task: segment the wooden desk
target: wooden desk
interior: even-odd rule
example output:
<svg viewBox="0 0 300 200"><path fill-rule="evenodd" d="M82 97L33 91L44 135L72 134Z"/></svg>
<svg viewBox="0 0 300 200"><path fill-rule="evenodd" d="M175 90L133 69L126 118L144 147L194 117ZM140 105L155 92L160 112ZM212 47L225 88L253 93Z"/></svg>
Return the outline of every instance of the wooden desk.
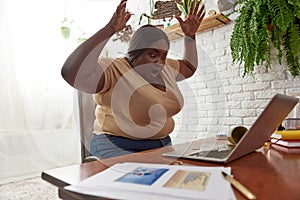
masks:
<svg viewBox="0 0 300 200"><path fill-rule="evenodd" d="M298 151L289 153L268 146L262 148L257 151L225 165L215 163L195 161L186 159L176 159L162 156L162 153L167 152L173 149L182 147L182 145L177 145L174 147L166 147L149 151L128 155L102 160L101 162L97 161L49 170L42 172L42 179L53 184L59 188L59 197L65 199L102 199L79 194L64 190L63 187L67 185L77 183L117 163L124 162L133 162L152 163L169 164L177 160L182 161L184 165L209 166L230 166L232 169L232 174L260 199L271 199L300 200L300 148ZM235 188L234 190L237 199L246 199Z"/></svg>

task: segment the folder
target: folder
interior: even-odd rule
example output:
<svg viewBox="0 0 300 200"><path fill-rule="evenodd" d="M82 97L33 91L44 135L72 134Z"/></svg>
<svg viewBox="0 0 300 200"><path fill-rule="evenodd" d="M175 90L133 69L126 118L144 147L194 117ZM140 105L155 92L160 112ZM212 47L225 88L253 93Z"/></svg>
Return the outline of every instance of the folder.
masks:
<svg viewBox="0 0 300 200"><path fill-rule="evenodd" d="M300 140L300 130L285 130L281 131L277 131L273 134L272 134L271 138L286 140Z"/></svg>

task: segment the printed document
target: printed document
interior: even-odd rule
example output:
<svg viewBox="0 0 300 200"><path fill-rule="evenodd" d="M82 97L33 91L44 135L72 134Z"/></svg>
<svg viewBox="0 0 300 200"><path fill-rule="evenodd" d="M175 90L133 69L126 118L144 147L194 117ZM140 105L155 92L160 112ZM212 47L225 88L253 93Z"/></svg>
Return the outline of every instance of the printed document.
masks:
<svg viewBox="0 0 300 200"><path fill-rule="evenodd" d="M79 193L90 195L116 199L125 199L136 200L154 198L162 200L185 199L200 199L223 200L225 199L232 200L236 199L229 182L224 179L221 172L223 171L229 174L231 173L230 167L207 167L193 166L171 165L158 164L136 163L131 163L128 162L115 165L75 185L65 187L67 190Z"/></svg>

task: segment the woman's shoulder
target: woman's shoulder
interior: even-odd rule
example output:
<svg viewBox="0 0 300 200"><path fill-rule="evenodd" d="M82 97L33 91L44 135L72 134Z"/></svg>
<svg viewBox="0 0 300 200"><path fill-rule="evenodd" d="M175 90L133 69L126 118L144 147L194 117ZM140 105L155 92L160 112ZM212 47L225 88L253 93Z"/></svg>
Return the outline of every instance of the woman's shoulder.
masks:
<svg viewBox="0 0 300 200"><path fill-rule="evenodd" d="M117 68L127 68L129 67L129 63L127 62L126 58L110 58L104 57L106 58L100 58L98 61L99 65L103 68L107 69L108 66L110 69Z"/></svg>
<svg viewBox="0 0 300 200"><path fill-rule="evenodd" d="M116 58L114 61L115 64L123 65L128 66L129 64L126 57L122 58Z"/></svg>

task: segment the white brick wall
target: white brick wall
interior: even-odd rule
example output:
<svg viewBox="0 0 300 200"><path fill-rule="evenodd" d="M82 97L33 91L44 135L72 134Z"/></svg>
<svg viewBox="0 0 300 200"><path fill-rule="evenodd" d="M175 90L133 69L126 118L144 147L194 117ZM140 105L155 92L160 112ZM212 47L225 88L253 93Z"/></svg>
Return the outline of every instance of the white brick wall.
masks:
<svg viewBox="0 0 300 200"><path fill-rule="evenodd" d="M194 76L187 80L180 82L180 87L184 96L185 100L184 108L175 118L176 127L171 135L174 143L179 143L188 141L193 139L212 136L220 132L227 132L233 127L239 125L250 126L261 112L272 96L277 93L288 94L300 93L300 77L293 78L289 73L285 65L279 65L274 54L272 67L267 71L262 68L249 75L243 76L243 67L239 67L232 63L230 48L229 44L234 22L227 25L203 32L197 34L197 39L199 66ZM148 11L148 5L140 2L144 0L136 0L136 4L130 4L129 10L135 14L132 18L130 23L136 28L140 13ZM127 49L127 45L119 42L109 42L106 48L109 52L109 56L116 57L125 56ZM171 42L171 48L169 52L169 57L182 57L182 38ZM214 9L214 5L206 5L207 14L210 9Z"/></svg>
<svg viewBox="0 0 300 200"><path fill-rule="evenodd" d="M227 132L233 127L238 125L251 126L254 121L274 94L279 93L291 95L296 93L300 94L300 77L295 78L290 75L285 64L279 65L274 54L272 67L267 71L260 69L249 75L243 76L243 69L232 63L230 48L230 39L234 21L228 25L196 34L199 54L199 66L194 76L183 83L179 83L185 98L185 104L182 112L175 116L176 126L174 131L171 135L175 144L193 139L212 136L219 132ZM176 52L181 51L182 39L180 39L172 42L172 51Z"/></svg>

